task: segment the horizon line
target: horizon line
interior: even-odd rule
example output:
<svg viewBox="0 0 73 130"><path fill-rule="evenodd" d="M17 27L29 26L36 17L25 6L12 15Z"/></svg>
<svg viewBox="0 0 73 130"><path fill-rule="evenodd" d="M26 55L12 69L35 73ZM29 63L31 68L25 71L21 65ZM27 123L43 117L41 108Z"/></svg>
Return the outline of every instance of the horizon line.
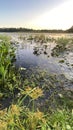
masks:
<svg viewBox="0 0 73 130"><path fill-rule="evenodd" d="M70 28L64 29L58 29L54 28L50 29L42 28L44 29L39 28L35 29L37 28L27 27L23 27L19 26L21 27L0 27L0 29L25 29L36 30L37 31L38 30L42 31L40 30L48 30L46 31L51 30L60 30L65 31L71 28L72 26Z"/></svg>

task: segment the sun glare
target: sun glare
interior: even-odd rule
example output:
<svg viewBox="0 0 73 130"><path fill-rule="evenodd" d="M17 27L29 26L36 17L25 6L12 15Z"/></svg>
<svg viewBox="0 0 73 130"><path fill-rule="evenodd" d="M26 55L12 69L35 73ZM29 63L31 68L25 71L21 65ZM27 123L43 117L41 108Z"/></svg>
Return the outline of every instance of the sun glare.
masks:
<svg viewBox="0 0 73 130"><path fill-rule="evenodd" d="M33 22L30 22L30 26L34 28L39 29L39 28L42 29L66 29L70 27L72 24L73 26L73 19L72 15L73 9L73 0L68 0L70 1L67 1L55 8L50 11L45 12L45 13L40 16L39 16L36 18L34 18L36 19L31 21Z"/></svg>

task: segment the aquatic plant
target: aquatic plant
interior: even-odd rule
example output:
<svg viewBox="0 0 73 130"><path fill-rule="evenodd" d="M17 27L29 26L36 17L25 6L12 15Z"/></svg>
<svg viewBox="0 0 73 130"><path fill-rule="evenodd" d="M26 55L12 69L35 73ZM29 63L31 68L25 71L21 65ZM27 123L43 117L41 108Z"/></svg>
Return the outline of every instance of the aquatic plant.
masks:
<svg viewBox="0 0 73 130"><path fill-rule="evenodd" d="M0 93L3 93L4 97L6 92L6 95L8 95L13 92L16 85L14 84L18 78L18 77L15 72L15 68L14 67L13 62L15 58L15 53L14 55L15 49L15 47L14 49L10 43L9 37L8 39L5 35L5 38L4 36L0 36L0 38L2 41L0 43Z"/></svg>
<svg viewBox="0 0 73 130"><path fill-rule="evenodd" d="M48 41L46 36L43 34L39 34L41 35L36 35L34 36L34 40L35 42L46 43Z"/></svg>
<svg viewBox="0 0 73 130"><path fill-rule="evenodd" d="M51 55L54 56L58 56L65 51L66 51L67 47L66 47L69 42L69 39L65 38L58 38L56 41L57 45L52 49L52 51Z"/></svg>
<svg viewBox="0 0 73 130"><path fill-rule="evenodd" d="M28 35L30 36L26 39L29 40L30 40L30 41L34 39L32 35Z"/></svg>
<svg viewBox="0 0 73 130"><path fill-rule="evenodd" d="M59 60L59 63L63 63L66 62L62 59L63 60Z"/></svg>

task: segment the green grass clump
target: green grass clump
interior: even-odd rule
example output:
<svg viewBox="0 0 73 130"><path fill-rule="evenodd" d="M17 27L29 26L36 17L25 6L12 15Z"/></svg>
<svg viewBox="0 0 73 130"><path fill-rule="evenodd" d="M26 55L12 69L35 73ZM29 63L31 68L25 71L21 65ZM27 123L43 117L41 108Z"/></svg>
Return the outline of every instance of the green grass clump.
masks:
<svg viewBox="0 0 73 130"><path fill-rule="evenodd" d="M12 94L13 91L16 85L15 85L17 78L16 74L15 73L15 69L13 65L13 62L15 58L15 53L14 55L15 51L15 50L10 43L9 37L4 36L0 36L0 41L1 39L0 46L0 94L1 92L0 96L2 93L2 97L3 95L6 96L10 94Z"/></svg>
<svg viewBox="0 0 73 130"><path fill-rule="evenodd" d="M56 109L58 110L51 112L53 113L48 113L50 112L46 113L46 114L42 112L38 109L35 111L32 110L34 109L30 110L30 109L26 107L21 105L21 106L18 104L12 104L8 109L0 110L0 129L3 130L38 130L36 129L41 130L72 130L73 128L73 110L63 109Z"/></svg>
<svg viewBox="0 0 73 130"><path fill-rule="evenodd" d="M57 44L56 47L53 48L52 51L51 55L54 56L58 56L65 51L66 51L67 47L66 47L68 43L69 45L69 39L65 38L58 38L56 41Z"/></svg>
<svg viewBox="0 0 73 130"><path fill-rule="evenodd" d="M41 35L35 35L34 37L34 41L36 42L45 43L49 40L48 39L44 34L39 34Z"/></svg>
<svg viewBox="0 0 73 130"><path fill-rule="evenodd" d="M30 35L27 40L33 41L32 40L34 39L32 35Z"/></svg>
<svg viewBox="0 0 73 130"><path fill-rule="evenodd" d="M64 63L65 61L64 60L60 60L59 63Z"/></svg>

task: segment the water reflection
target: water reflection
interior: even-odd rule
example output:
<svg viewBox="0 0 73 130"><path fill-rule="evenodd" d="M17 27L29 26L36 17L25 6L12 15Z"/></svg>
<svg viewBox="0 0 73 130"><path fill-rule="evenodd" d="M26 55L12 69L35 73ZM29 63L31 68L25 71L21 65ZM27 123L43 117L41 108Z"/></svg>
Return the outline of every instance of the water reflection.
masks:
<svg viewBox="0 0 73 130"><path fill-rule="evenodd" d="M50 73L63 74L67 75L65 76L68 77L70 76L72 79L73 72L72 65L70 70L70 64L69 67L66 63L67 59L68 60L67 56L68 57L67 55L60 57L62 56L56 57L52 57L51 54L52 49L56 46L56 43L55 42L41 43L37 42L39 43L37 43L32 40L32 42L30 41L26 41L28 40L24 41L21 44L19 41L19 46L17 47L16 54L16 60L17 58L15 65L16 63L16 67L24 67L30 69L28 68L33 68L38 67L42 69L42 70L44 69L48 71ZM65 60L65 62L63 63L58 62L63 60ZM68 74L69 76L67 76Z"/></svg>
<svg viewBox="0 0 73 130"><path fill-rule="evenodd" d="M68 52L61 56L57 57L52 57L51 54L52 49L56 46L56 45L55 41L53 41L49 42L49 40L46 44L46 36L45 38L45 43L43 39L43 42L38 42L40 41L38 40L42 41L41 40L40 38L39 40L37 36L40 34L37 35L35 34L25 33L5 33L5 34L10 36L12 37L12 41L15 43L16 49L16 60L15 64L17 68L22 67L30 69L30 68L34 68L38 67L42 69L43 70L47 70L47 72L52 73L61 74L65 74L66 77L70 79L71 78L72 80L73 76L73 52ZM57 38L54 36L58 36L59 38L59 34L45 34L47 37L54 38L52 37ZM28 39L31 34L33 39L34 36L35 38L35 40L31 39L33 40L28 40ZM72 34L71 36L67 34L66 38L67 37L72 37ZM42 36L40 37L44 39L44 36L40 35ZM60 61L64 61L64 63L60 63Z"/></svg>

